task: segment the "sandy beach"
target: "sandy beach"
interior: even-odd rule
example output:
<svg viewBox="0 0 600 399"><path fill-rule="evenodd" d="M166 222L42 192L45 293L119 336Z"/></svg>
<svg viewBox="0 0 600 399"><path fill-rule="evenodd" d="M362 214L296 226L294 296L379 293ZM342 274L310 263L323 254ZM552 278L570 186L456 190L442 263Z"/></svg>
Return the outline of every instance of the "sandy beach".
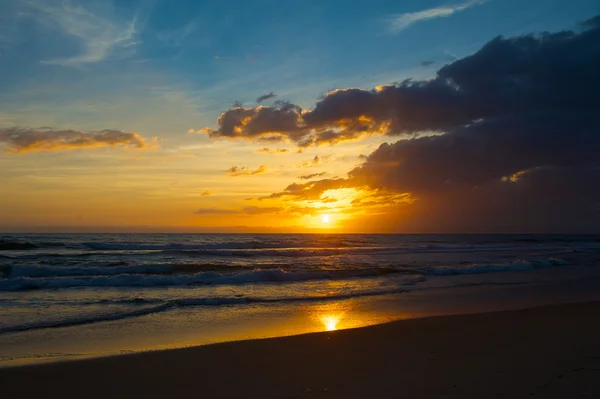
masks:
<svg viewBox="0 0 600 399"><path fill-rule="evenodd" d="M600 310L600 302L551 306L522 310L406 320L363 328L327 332L280 338L234 342L189 348L14 368L0 369L0 384L3 398L23 398L47 396L66 398L144 397L261 398L435 398L443 397L467 398L553 398L600 397L600 324L596 320Z"/></svg>

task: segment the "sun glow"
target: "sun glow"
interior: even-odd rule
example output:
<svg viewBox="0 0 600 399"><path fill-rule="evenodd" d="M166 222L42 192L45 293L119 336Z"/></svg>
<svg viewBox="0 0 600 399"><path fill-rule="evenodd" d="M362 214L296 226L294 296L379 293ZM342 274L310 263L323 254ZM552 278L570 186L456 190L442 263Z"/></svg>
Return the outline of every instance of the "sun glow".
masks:
<svg viewBox="0 0 600 399"><path fill-rule="evenodd" d="M337 316L327 315L329 316L322 316L321 321L325 327L326 331L332 331L337 330L337 325L339 322L340 318Z"/></svg>
<svg viewBox="0 0 600 399"><path fill-rule="evenodd" d="M321 217L322 223L326 224L330 222L330 218L329 215L324 215Z"/></svg>

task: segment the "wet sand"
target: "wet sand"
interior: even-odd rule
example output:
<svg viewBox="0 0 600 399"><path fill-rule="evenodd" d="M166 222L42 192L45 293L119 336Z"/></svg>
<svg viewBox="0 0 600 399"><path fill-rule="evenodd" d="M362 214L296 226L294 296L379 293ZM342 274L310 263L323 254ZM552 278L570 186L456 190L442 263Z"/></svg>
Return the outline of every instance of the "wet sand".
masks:
<svg viewBox="0 0 600 399"><path fill-rule="evenodd" d="M4 398L32 398L36 397L81 398L388 398L600 398L600 302L550 306L524 310L406 320L369 327L280 338L234 342L197 347L14 368L0 369L0 396Z"/></svg>

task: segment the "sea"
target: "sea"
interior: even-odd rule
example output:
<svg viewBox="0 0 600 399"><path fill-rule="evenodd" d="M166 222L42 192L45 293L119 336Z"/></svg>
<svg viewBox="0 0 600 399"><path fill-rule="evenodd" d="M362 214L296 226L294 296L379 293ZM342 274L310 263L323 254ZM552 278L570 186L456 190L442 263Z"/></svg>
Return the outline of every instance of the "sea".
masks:
<svg viewBox="0 0 600 399"><path fill-rule="evenodd" d="M600 300L600 235L365 235L319 234L0 234L0 367L31 363L179 347L232 340L260 338L356 327L412 317L499 310L577 301Z"/></svg>

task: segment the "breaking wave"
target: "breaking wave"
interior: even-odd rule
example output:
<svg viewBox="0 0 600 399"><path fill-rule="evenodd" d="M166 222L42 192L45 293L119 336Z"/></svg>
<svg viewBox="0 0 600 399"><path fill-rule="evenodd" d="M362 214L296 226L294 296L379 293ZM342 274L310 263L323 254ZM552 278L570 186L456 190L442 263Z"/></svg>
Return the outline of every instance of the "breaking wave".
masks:
<svg viewBox="0 0 600 399"><path fill-rule="evenodd" d="M193 274L174 274L170 265L154 265L75 268L59 267L55 268L43 267L13 267L8 278L0 279L0 291L15 291L39 289L54 289L84 287L144 287L167 286L220 285L230 285L277 282L302 282L320 280L334 280L375 277L391 274L409 274L431 276L490 273L516 271L525 271L537 268L566 265L563 260L552 258L542 261L531 261L519 260L502 264L475 264L449 267L445 266L418 268L397 267L352 269L290 271L282 268L256 269L248 271L221 273L214 271L206 271Z"/></svg>

